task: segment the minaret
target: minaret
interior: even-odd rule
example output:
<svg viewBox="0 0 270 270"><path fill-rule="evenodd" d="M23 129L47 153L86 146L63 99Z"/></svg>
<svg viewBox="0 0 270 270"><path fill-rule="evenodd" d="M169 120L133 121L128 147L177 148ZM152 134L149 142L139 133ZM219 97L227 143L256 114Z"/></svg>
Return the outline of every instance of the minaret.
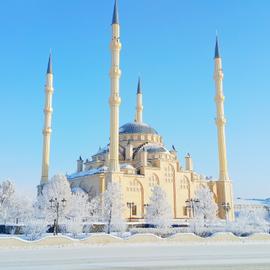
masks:
<svg viewBox="0 0 270 270"><path fill-rule="evenodd" d="M136 114L135 121L136 123L140 123L144 122L142 120L143 106L142 101L142 97L141 84L140 77L138 81L137 92L137 99Z"/></svg>
<svg viewBox="0 0 270 270"><path fill-rule="evenodd" d="M216 122L218 134L218 140L219 162L219 180L229 180L227 165L226 143L225 136L225 127L226 121L224 113L224 100L225 98L223 92L223 78L222 63L221 58L219 53L219 49L218 38L216 38L215 51L215 67L214 76L216 92L215 100L216 104L216 114L217 112Z"/></svg>
<svg viewBox="0 0 270 270"><path fill-rule="evenodd" d="M218 194L218 198L219 214L221 218L225 218L229 220L234 220L234 212L232 190L232 185L229 177L227 163L226 143L225 134L225 127L226 121L224 113L224 101L225 99L223 91L223 78L222 61L220 56L218 39L216 36L215 53L214 60L215 64L214 75L216 94L215 98L216 108L216 119L215 119L217 127L218 142L219 164L219 180L217 184ZM223 207L225 204L230 206L228 210Z"/></svg>
<svg viewBox="0 0 270 270"><path fill-rule="evenodd" d="M44 118L43 140L43 145L42 166L42 171L41 182L40 184L42 185L48 182L49 165L50 155L50 143L52 128L51 130L52 113L53 109L52 108L52 97L54 89L53 88L53 80L52 61L52 57L50 53L48 64L46 77L45 94Z"/></svg>
<svg viewBox="0 0 270 270"><path fill-rule="evenodd" d="M120 52L121 48L120 35L120 28L119 21L117 0L115 0L112 23L112 40L110 45L112 56L110 73L111 83L111 92L109 101L110 107L110 138L109 161L109 168L111 172L120 172L119 161L119 108L121 101L119 94L119 82L121 74L120 65Z"/></svg>

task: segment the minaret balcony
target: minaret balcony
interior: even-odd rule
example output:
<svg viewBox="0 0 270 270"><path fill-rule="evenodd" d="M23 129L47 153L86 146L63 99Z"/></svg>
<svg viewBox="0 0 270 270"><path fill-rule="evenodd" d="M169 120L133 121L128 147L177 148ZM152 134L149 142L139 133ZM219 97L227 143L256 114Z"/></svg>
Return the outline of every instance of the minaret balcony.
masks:
<svg viewBox="0 0 270 270"><path fill-rule="evenodd" d="M53 111L53 109L51 108L46 108L43 110L45 114L48 113L52 113Z"/></svg>
<svg viewBox="0 0 270 270"><path fill-rule="evenodd" d="M45 92L48 93L53 93L54 89L51 87L45 86Z"/></svg>
<svg viewBox="0 0 270 270"><path fill-rule="evenodd" d="M218 103L224 102L225 98L225 96L221 94L220 94L216 96L215 97L215 101Z"/></svg>
<svg viewBox="0 0 270 270"><path fill-rule="evenodd" d="M226 124L226 118L224 117L218 117L220 118L216 118L215 121L217 126L221 126Z"/></svg>
<svg viewBox="0 0 270 270"><path fill-rule="evenodd" d="M52 129L50 128L47 128L43 129L43 134L46 135L50 134L52 131Z"/></svg>
<svg viewBox="0 0 270 270"><path fill-rule="evenodd" d="M118 51L121 50L122 46L122 45L119 39L117 38L113 38L110 45L111 50L115 51L114 50Z"/></svg>
<svg viewBox="0 0 270 270"><path fill-rule="evenodd" d="M117 78L121 76L121 70L116 66L115 66L111 68L110 73L110 77L113 78Z"/></svg>
<svg viewBox="0 0 270 270"><path fill-rule="evenodd" d="M121 104L121 100L120 96L116 95L114 95L110 97L109 101L110 105L115 106L119 106Z"/></svg>

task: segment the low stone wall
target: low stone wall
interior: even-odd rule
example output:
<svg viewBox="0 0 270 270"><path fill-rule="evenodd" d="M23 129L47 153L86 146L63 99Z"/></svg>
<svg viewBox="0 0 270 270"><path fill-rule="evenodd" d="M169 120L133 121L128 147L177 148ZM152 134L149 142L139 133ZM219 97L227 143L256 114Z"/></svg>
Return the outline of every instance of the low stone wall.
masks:
<svg viewBox="0 0 270 270"><path fill-rule="evenodd" d="M192 233L179 233L172 236L166 238L162 238L157 236L153 234L140 234L134 235L124 239L112 235L104 234L94 234L85 239L80 240L71 238L66 236L47 236L39 240L32 241L28 241L15 237L0 237L0 249L5 248L35 247L36 246L55 246L80 245L96 245L119 244L150 243L163 243L168 244L173 242L174 244L203 243L208 243L245 242L266 242L266 241L270 243L270 235L262 233L257 233L247 237L237 237L231 233L227 232L225 233L217 233L209 237L203 238L196 235Z"/></svg>
<svg viewBox="0 0 270 270"><path fill-rule="evenodd" d="M26 241L30 246L31 244L35 246L55 246L70 245L81 242L79 241L81 240L71 238L66 236L56 236L58 237L52 236L48 236L39 240L31 241ZM0 241L1 243L1 239Z"/></svg>
<svg viewBox="0 0 270 270"><path fill-rule="evenodd" d="M206 238L208 242L240 242L244 240L248 237L239 237L230 232L218 232L220 233L216 233L211 236L207 238Z"/></svg>
<svg viewBox="0 0 270 270"><path fill-rule="evenodd" d="M25 241L19 238L11 237L3 237L1 238L0 239L0 249L3 248L17 247L21 247L25 246L30 245L30 242L29 241Z"/></svg>
<svg viewBox="0 0 270 270"><path fill-rule="evenodd" d="M132 243L148 243L161 242L165 240L161 238L160 237L153 234L145 233L147 234L136 234L124 240L125 242Z"/></svg>
<svg viewBox="0 0 270 270"><path fill-rule="evenodd" d="M203 238L192 233L178 233L176 234L171 236L165 239L168 240L166 241L181 243L187 243L192 242L190 243L197 242L205 242L207 238Z"/></svg>
<svg viewBox="0 0 270 270"><path fill-rule="evenodd" d="M98 234L96 235L92 235L89 237L85 239L80 240L81 243L86 244L107 244L120 243L124 241L123 239L112 235L104 234Z"/></svg>
<svg viewBox="0 0 270 270"><path fill-rule="evenodd" d="M262 233L256 233L252 235L251 235L248 237L247 238L248 241L270 241L270 234Z"/></svg>

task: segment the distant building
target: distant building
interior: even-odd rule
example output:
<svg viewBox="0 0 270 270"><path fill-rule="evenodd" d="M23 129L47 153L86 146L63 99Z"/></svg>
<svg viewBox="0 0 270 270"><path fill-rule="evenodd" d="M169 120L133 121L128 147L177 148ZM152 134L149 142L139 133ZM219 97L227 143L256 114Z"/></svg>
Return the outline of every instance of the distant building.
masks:
<svg viewBox="0 0 270 270"><path fill-rule="evenodd" d="M118 182L122 188L124 203L133 209L127 207L124 215L127 219L131 216L133 220L143 220L145 215L145 208L149 202L152 188L158 184L166 191L175 219L185 219L191 217L192 213L190 205L194 199L196 190L201 186L208 186L214 194L214 198L219 207L219 217L234 220L234 210L232 188L232 183L228 175L225 134L225 127L223 81L222 63L219 51L218 39L216 41L214 63L214 75L216 94L215 98L216 106L216 121L218 137L219 163L219 179L206 178L194 171L192 158L190 154L185 155L185 164L181 165L177 156L177 151L173 145L169 150L164 144L162 136L158 133L156 129L143 122L143 95L140 79L137 88L137 105L135 115L135 121L119 126L119 111L121 102L119 84L121 75L120 64L120 53L122 45L120 41L120 28L117 3L115 1L112 24L111 55L111 66L110 73L111 85L109 102L110 106L110 141L108 145L102 148L89 159L84 160L80 157L77 162L77 171L67 176L72 189L80 188L94 196L105 191L108 182ZM52 108L52 65L50 57L47 75L45 113L44 139L41 187L48 181L49 157ZM158 111L152 113L157 118ZM167 95L166 91L160 95Z"/></svg>
<svg viewBox="0 0 270 270"><path fill-rule="evenodd" d="M263 200L265 199L249 199L239 198L239 197L234 201L235 205L235 211L236 217L241 211L246 210L264 210L270 213L270 198Z"/></svg>

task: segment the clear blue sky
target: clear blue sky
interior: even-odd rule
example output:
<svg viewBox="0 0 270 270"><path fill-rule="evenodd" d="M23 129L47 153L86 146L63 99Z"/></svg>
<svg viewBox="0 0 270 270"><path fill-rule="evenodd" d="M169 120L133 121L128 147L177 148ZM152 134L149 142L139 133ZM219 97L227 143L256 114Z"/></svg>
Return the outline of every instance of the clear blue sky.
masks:
<svg viewBox="0 0 270 270"><path fill-rule="evenodd" d="M224 71L225 111L227 119L227 138L229 171L234 184L234 196L255 197L270 197L269 157L270 149L269 105L270 95L270 51L270 30L270 1L232 0L223 1L137 0L119 0L119 8L123 49L121 55L121 94L122 100L120 122L125 123L134 119L135 95L138 74L141 74L144 97L144 120L159 131L168 147L174 144L178 150L181 163L186 152L192 153L196 171L214 177L218 175L216 128L214 122L215 115L213 69L213 59L215 34L218 29ZM28 192L34 190L40 179L41 161L45 72L50 48L52 48L55 83L51 161L50 174L72 172L76 169L77 156L89 157L100 147L108 143L109 133L109 109L108 105L110 56L109 46L111 31L110 27L113 5L113 0L40 1L32 0L1 1L0 7L1 95L0 117L1 129L0 180L11 179Z"/></svg>

